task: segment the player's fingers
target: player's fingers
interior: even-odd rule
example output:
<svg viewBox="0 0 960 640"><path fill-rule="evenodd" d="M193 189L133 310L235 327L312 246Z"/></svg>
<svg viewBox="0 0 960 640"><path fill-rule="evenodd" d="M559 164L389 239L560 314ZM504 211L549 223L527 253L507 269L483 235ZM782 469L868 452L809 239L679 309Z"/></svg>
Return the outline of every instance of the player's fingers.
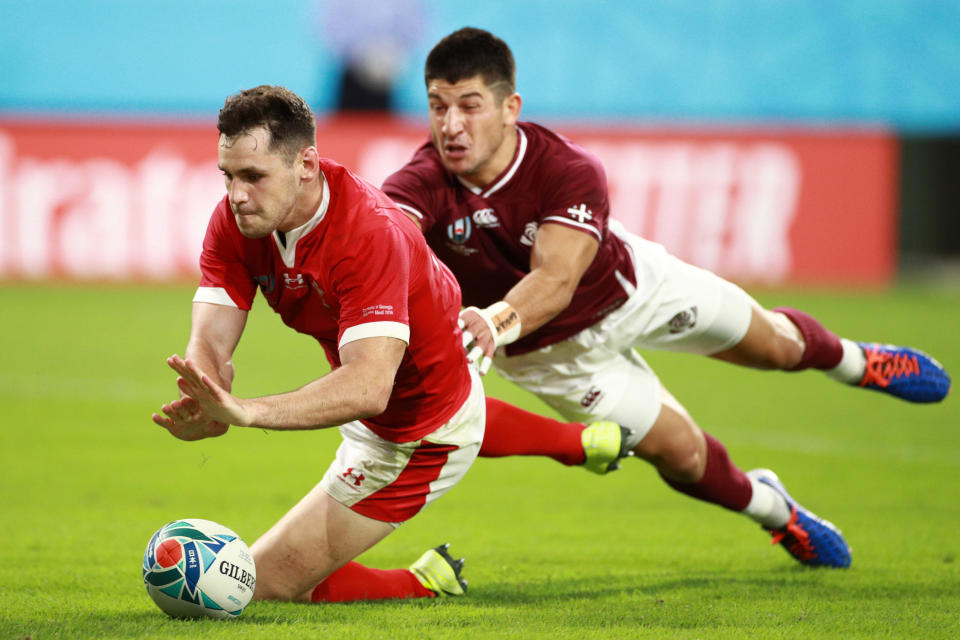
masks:
<svg viewBox="0 0 960 640"><path fill-rule="evenodd" d="M480 361L479 372L481 376L486 375L492 363L492 359L487 356L483 356Z"/></svg>
<svg viewBox="0 0 960 640"><path fill-rule="evenodd" d="M483 355L483 350L479 346L475 346L467 353L467 360L474 363L479 364L480 360Z"/></svg>
<svg viewBox="0 0 960 640"><path fill-rule="evenodd" d="M458 326L462 331L465 327L465 323L462 317L458 317Z"/></svg>
<svg viewBox="0 0 960 640"><path fill-rule="evenodd" d="M177 385L179 390L183 393L191 397L197 395L198 391L197 386L190 381L182 376L177 378Z"/></svg>
<svg viewBox="0 0 960 640"><path fill-rule="evenodd" d="M175 354L167 358L167 364L173 369L179 373L184 369L184 361L179 355Z"/></svg>
<svg viewBox="0 0 960 640"><path fill-rule="evenodd" d="M464 348L466 348L475 341L473 334L467 330L463 330L463 344Z"/></svg>
<svg viewBox="0 0 960 640"><path fill-rule="evenodd" d="M167 418L156 413L152 413L152 421L158 425L165 428L170 428L168 427L173 425L172 421Z"/></svg>
<svg viewBox="0 0 960 640"><path fill-rule="evenodd" d="M179 421L183 421L182 411L179 408L168 405L163 405L161 408L162 413L165 414L165 419L167 423L171 425Z"/></svg>

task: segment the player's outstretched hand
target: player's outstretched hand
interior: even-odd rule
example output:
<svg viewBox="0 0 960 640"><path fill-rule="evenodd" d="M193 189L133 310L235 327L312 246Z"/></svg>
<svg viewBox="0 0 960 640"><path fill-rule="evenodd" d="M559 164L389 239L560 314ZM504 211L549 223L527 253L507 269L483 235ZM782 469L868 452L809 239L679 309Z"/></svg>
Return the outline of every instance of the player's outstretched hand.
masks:
<svg viewBox="0 0 960 640"><path fill-rule="evenodd" d="M463 333L463 344L467 352L468 360L477 363L481 376L488 371L497 348L512 343L521 336L521 320L517 310L505 301L501 300L483 309L471 306L462 310L459 316L459 325Z"/></svg>
<svg viewBox="0 0 960 640"><path fill-rule="evenodd" d="M463 334L463 345L467 353L467 359L478 367L480 375L486 375L492 363L492 357L496 348L491 334L486 323L473 308L461 312L458 322Z"/></svg>
<svg viewBox="0 0 960 640"><path fill-rule="evenodd" d="M239 400L216 384L191 361L182 359L177 354L167 359L167 364L179 374L177 384L183 395L180 399L160 407L164 415L153 414L153 422L167 429L176 437L186 440L194 440L221 435L227 431L228 425L233 424L247 426L250 422L248 415L241 405Z"/></svg>

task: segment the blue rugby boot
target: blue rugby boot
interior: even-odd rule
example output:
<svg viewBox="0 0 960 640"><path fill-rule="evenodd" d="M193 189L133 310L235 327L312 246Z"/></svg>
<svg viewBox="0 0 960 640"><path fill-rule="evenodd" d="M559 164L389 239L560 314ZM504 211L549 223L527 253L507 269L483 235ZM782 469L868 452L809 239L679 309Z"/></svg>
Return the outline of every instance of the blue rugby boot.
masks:
<svg viewBox="0 0 960 640"><path fill-rule="evenodd" d="M746 474L751 478L769 486L782 495L791 509L790 519L784 527L776 529L767 529L773 536L772 544L780 544L800 563L814 567L848 568L851 562L851 551L841 532L834 524L815 515L798 504L789 494L775 473L768 469L753 469Z"/></svg>
<svg viewBox="0 0 960 640"><path fill-rule="evenodd" d="M905 347L875 343L857 343L863 351L866 359L865 373L859 385L866 388L884 392L902 399L917 403L930 403L942 401L950 391L951 383L950 377L939 362L921 351Z"/></svg>

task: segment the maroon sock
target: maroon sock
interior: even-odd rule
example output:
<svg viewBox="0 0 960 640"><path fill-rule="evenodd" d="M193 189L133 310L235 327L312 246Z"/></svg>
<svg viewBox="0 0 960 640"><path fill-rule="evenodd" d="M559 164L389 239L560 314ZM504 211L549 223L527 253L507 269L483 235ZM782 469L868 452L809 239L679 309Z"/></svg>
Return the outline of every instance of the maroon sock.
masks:
<svg viewBox="0 0 960 640"><path fill-rule="evenodd" d="M843 355L843 348L839 338L835 334L828 330L817 320L805 312L787 307L778 307L773 310L782 313L788 317L799 329L806 343L806 347L801 360L791 371L798 371L810 368L814 368L823 370L833 368L839 364Z"/></svg>
<svg viewBox="0 0 960 640"><path fill-rule="evenodd" d="M661 475L665 482L673 488L687 495L704 501L713 503L737 512L742 511L749 503L752 496L752 487L749 479L743 471L733 464L723 444L704 431L707 447L705 471L699 482L693 483L683 483L672 480Z"/></svg>
<svg viewBox="0 0 960 640"><path fill-rule="evenodd" d="M411 571L404 569L383 570L368 568L356 562L350 562L329 576L314 589L311 596L312 602L347 602L351 601L393 599L423 597L436 597L435 593L423 586Z"/></svg>
<svg viewBox="0 0 960 640"><path fill-rule="evenodd" d="M582 465L586 458L580 436L586 425L579 423L565 423L529 412L494 398L486 397L486 429L484 439L479 453L480 457L499 457L515 455L531 455L548 456L565 465Z"/></svg>

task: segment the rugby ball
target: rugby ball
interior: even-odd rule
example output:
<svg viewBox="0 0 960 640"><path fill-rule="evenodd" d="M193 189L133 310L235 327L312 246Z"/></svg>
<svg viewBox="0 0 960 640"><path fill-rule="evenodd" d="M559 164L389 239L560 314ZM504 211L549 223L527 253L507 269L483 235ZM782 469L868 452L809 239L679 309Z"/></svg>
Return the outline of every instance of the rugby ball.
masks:
<svg viewBox="0 0 960 640"><path fill-rule="evenodd" d="M183 519L173 521L158 529L149 540L143 557L142 576L148 594L161 610L173 617L184 618L208 617L221 618L233 618L240 615L253 596L256 580L256 572L253 558L245 542L232 530L215 522L202 519Z"/></svg>

